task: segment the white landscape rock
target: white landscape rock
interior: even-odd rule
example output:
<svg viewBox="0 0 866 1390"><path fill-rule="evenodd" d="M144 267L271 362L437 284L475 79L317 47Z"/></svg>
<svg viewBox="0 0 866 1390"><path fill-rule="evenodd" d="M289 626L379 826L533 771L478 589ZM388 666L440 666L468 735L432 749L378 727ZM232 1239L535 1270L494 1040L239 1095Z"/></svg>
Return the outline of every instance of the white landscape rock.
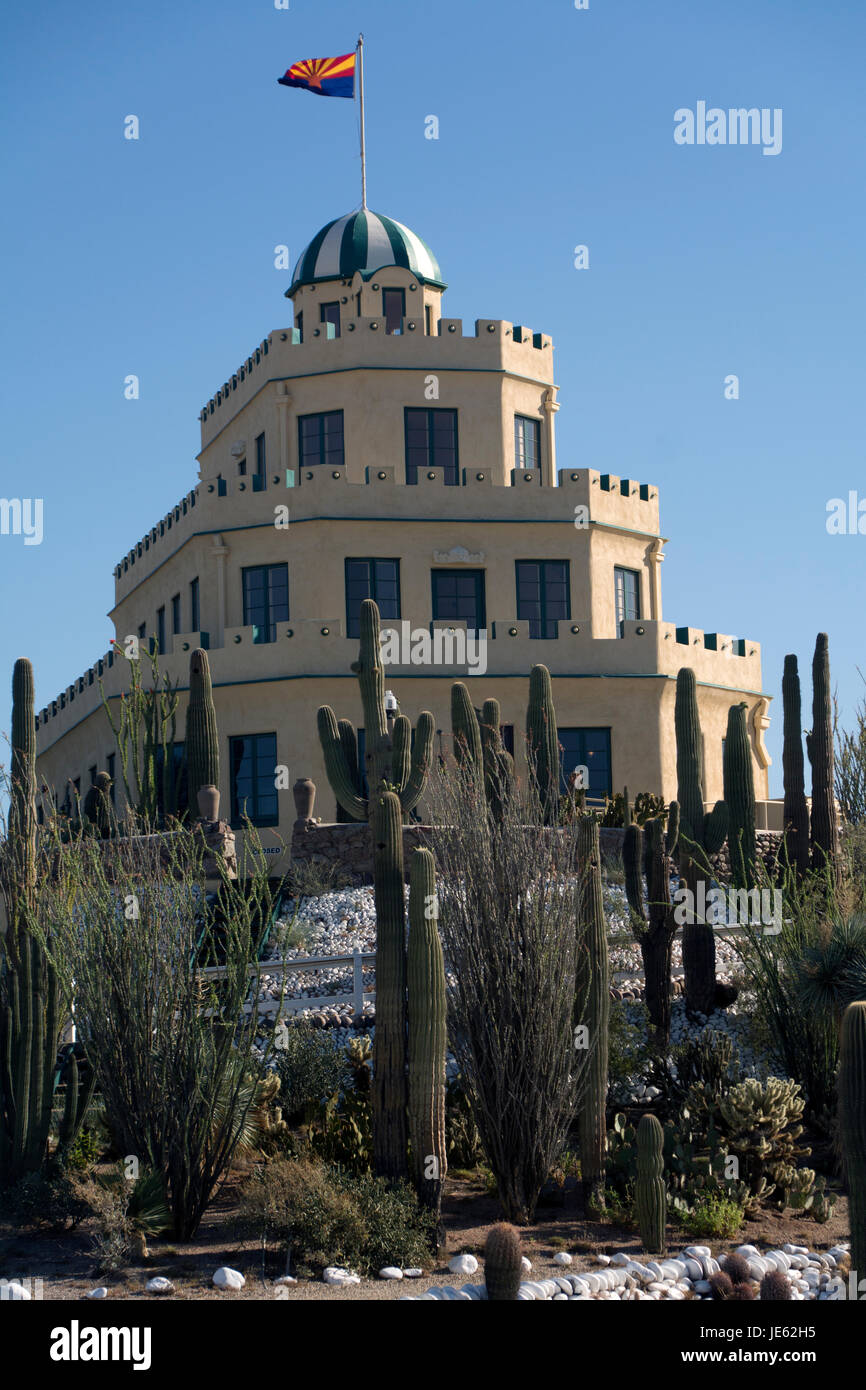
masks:
<svg viewBox="0 0 866 1390"><path fill-rule="evenodd" d="M449 1271L455 1274L461 1274L470 1275L475 1273L478 1269L478 1261L472 1254L462 1254L453 1257L449 1262L448 1267Z"/></svg>
<svg viewBox="0 0 866 1390"><path fill-rule="evenodd" d="M522 1271L526 1272L530 1272L532 1268L531 1262L526 1256L522 1256L521 1261L521 1267Z"/></svg>
<svg viewBox="0 0 866 1390"><path fill-rule="evenodd" d="M404 1276L402 1270L395 1266L388 1266L379 1270L379 1278L385 1280L401 1280Z"/></svg>
<svg viewBox="0 0 866 1390"><path fill-rule="evenodd" d="M104 1286L100 1286L90 1291L86 1296L90 1299L105 1299L108 1295L108 1288Z"/></svg>
<svg viewBox="0 0 866 1390"><path fill-rule="evenodd" d="M293 1285L298 1283L296 1278L288 1275L284 1275L275 1280L275 1284L280 1285Z"/></svg>
<svg viewBox="0 0 866 1390"><path fill-rule="evenodd" d="M361 1283L360 1276L346 1269L338 1267L326 1267L322 1275L323 1282L330 1285L338 1286Z"/></svg>
<svg viewBox="0 0 866 1390"><path fill-rule="evenodd" d="M150 1279L145 1286L146 1292L157 1295L165 1295L174 1292L174 1286L168 1278L161 1276L157 1276Z"/></svg>
<svg viewBox="0 0 866 1390"><path fill-rule="evenodd" d="M423 1269L416 1267L411 1267L403 1270L403 1276L406 1278L419 1278L423 1276Z"/></svg>
<svg viewBox="0 0 866 1390"><path fill-rule="evenodd" d="M213 1276L213 1284L219 1288L234 1290L239 1290L245 1286L245 1277L238 1271L224 1266L216 1270Z"/></svg>
<svg viewBox="0 0 866 1390"><path fill-rule="evenodd" d="M569 1253L562 1251L555 1253L553 1260L554 1263L562 1266L567 1266L572 1264L572 1257Z"/></svg>

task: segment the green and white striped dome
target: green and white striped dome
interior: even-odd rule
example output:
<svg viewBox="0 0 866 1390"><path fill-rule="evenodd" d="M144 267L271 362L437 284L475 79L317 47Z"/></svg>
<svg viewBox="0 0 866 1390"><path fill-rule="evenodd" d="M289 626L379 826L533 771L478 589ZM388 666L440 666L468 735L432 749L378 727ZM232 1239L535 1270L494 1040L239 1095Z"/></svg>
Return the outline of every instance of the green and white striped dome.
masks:
<svg viewBox="0 0 866 1390"><path fill-rule="evenodd" d="M407 227L381 214L368 210L360 210L334 220L321 229L301 254L294 268L291 287L286 293L287 298L300 286L320 281L351 278L358 270L366 279L385 267L400 266L410 270L421 282L445 289L437 259L425 242Z"/></svg>

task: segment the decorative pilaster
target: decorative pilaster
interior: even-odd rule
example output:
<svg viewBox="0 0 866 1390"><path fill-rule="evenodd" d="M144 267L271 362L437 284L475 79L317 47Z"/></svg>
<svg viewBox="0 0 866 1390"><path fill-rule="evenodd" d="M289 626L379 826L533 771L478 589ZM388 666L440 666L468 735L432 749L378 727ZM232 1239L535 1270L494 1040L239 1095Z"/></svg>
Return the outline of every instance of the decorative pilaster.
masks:
<svg viewBox="0 0 866 1390"><path fill-rule="evenodd" d="M551 387L546 390L543 405L547 419L546 433L547 443L543 464L544 474L544 483L548 486L555 486L556 478L556 462L555 429L554 417L560 406L556 399L556 388Z"/></svg>

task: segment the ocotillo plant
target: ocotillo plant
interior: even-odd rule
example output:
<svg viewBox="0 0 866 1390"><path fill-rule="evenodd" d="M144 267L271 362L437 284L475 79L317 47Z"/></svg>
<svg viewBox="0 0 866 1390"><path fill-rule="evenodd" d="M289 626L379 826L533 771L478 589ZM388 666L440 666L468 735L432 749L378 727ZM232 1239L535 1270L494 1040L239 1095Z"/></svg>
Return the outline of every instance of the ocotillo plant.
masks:
<svg viewBox="0 0 866 1390"><path fill-rule="evenodd" d="M219 762L219 739L213 698L208 656L205 650L200 648L193 651L190 658L189 697L186 718L185 753L188 769L188 784L190 811L193 820L198 814L198 791L205 786L219 786L220 767Z"/></svg>
<svg viewBox="0 0 866 1390"><path fill-rule="evenodd" d="M604 1205L604 1188L607 1090L608 1086L608 1028L610 1005L609 963L602 893L599 829L597 816L591 814L578 819L576 844L579 881L579 938L581 947L577 970L577 998L582 1000L581 1017L575 1019L576 1025L584 1024L588 1030L590 1049L586 1087L579 1114L581 1169L585 1209L601 1210Z"/></svg>
<svg viewBox="0 0 866 1390"><path fill-rule="evenodd" d="M373 806L374 891L376 912L376 1021L373 1052L373 1082L371 1092L374 1166L376 1174L394 1180L408 1177L407 1134L407 1053L406 1008L407 967L405 925L403 835L400 799L394 791L380 791Z"/></svg>
<svg viewBox="0 0 866 1390"><path fill-rule="evenodd" d="M560 768L558 735L550 674L548 668L540 664L533 667L530 674L529 699L526 724L527 748L531 775L538 795L543 824L554 824L559 803Z"/></svg>
<svg viewBox="0 0 866 1390"><path fill-rule="evenodd" d="M165 816L175 815L177 808L176 792L179 779L175 774L174 752L178 698L177 685L159 671L158 653L155 647L143 652L138 646L130 649L129 662L130 684L128 690L121 694L117 709L112 709L112 701L107 697L101 679L99 685L104 708L117 745L120 777L126 804L132 811L140 830L154 829ZM145 658L150 664L149 686L145 686L143 674ZM127 656L125 644L114 644L117 658ZM162 765L162 786L160 786L160 761Z"/></svg>
<svg viewBox="0 0 866 1390"><path fill-rule="evenodd" d="M399 796L403 818L413 810L423 794L429 773L434 729L433 716L425 711L419 715L413 748L411 744L411 725L404 715L395 718L393 732L389 731L385 702L384 667L381 659L379 610L373 600L363 600L360 614L360 653L351 669L358 675L365 722L365 764L369 801L360 791L357 765L354 771L347 753L349 732L354 739L354 730L349 721L341 721L348 729L339 727L333 709L323 705L318 712L318 729L327 775L338 804L353 821L370 820L370 808L384 784Z"/></svg>
<svg viewBox="0 0 866 1390"><path fill-rule="evenodd" d="M61 1023L56 972L34 931L37 876L36 839L36 747L33 674L30 662L21 658L14 666L9 820L2 885L7 908L8 928L0 939L0 1186L5 1186L40 1168L47 1154L53 1096L57 1081L56 1065ZM69 1089L60 1140L70 1143L87 1105L76 1072L74 1089Z"/></svg>
<svg viewBox="0 0 866 1390"><path fill-rule="evenodd" d="M705 814L701 770L701 734L694 670L681 667L677 679L675 710L675 725L677 753L678 800L680 809L679 865L682 878L691 895L691 908L683 928L683 958L687 1008L689 1012L709 1014L713 1009L715 990L715 940L712 927L696 918L697 882L710 876L709 857L722 849L728 830L728 811L724 801L717 802L712 812Z"/></svg>
<svg viewBox="0 0 866 1390"><path fill-rule="evenodd" d="M810 859L810 821L805 789L801 717L801 695L797 657L791 654L785 656L782 685L783 707L783 753L785 858L796 870L799 878L808 871Z"/></svg>
<svg viewBox="0 0 866 1390"><path fill-rule="evenodd" d="M447 1160L445 1126L446 1038L446 987L443 955L437 926L438 910L433 854L427 849L416 849L411 858L410 878L408 960L408 1110L413 1176L420 1203L435 1213L438 1226ZM437 1239L441 1244L441 1232L437 1232Z"/></svg>
<svg viewBox="0 0 866 1390"><path fill-rule="evenodd" d="M860 1001L849 1004L843 1017L841 1033L840 1062L838 1076L838 1106L840 1135L848 1185L852 1267L861 1277L866 1265L866 1002Z"/></svg>
<svg viewBox="0 0 866 1390"><path fill-rule="evenodd" d="M811 830L812 867L823 872L829 867L836 874L839 860L838 833L834 795L834 761L832 693L830 679L828 635L822 633L817 637L812 669L813 683L813 720L811 733L807 738L807 747L812 769L812 795Z"/></svg>
<svg viewBox="0 0 866 1390"><path fill-rule="evenodd" d="M752 756L746 721L747 706L744 702L729 708L723 762L724 798L729 814L728 838L733 882L736 887L748 888L754 881L756 845L755 834L755 794Z"/></svg>
<svg viewBox="0 0 866 1390"><path fill-rule="evenodd" d="M660 1121L653 1115L646 1114L641 1119L637 1129L636 1143L637 1151L637 1169L634 1204L642 1244L647 1253L662 1253L665 1248L666 1210L666 1191L664 1179L663 1144L664 1137Z"/></svg>
<svg viewBox="0 0 866 1390"><path fill-rule="evenodd" d="M671 976L672 948L677 926L670 890L671 858L676 848L679 828L679 806L675 800L670 804L666 830L662 817L651 818L643 827L633 823L626 829L623 847L626 892L630 910L630 926L641 950L645 979L645 999L658 1049L667 1050L670 1038L671 1014ZM643 890L644 875L646 879L646 909Z"/></svg>
<svg viewBox="0 0 866 1390"><path fill-rule="evenodd" d="M488 1301L516 1301L522 1275L522 1256L520 1236L514 1227L506 1223L500 1223L490 1229L485 1243L484 1258L484 1273Z"/></svg>

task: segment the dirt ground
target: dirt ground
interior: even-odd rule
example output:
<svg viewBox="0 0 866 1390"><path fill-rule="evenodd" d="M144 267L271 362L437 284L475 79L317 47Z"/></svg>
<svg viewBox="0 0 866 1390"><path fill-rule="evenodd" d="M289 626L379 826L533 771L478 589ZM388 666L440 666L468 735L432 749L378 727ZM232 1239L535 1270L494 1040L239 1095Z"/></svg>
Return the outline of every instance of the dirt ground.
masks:
<svg viewBox="0 0 866 1390"><path fill-rule="evenodd" d="M488 1228L502 1217L496 1199L487 1195L477 1180L457 1175L448 1178L443 1213L448 1243L419 1279L396 1281L363 1278L360 1284L337 1288L323 1284L320 1278L300 1279L296 1285L278 1286L274 1281L285 1272L285 1252L272 1245L265 1248L240 1227L236 1180L228 1181L208 1211L194 1241L182 1246L153 1240L149 1259L135 1262L112 1274L97 1273L86 1222L72 1232L60 1234L0 1229L0 1278L41 1278L44 1300L77 1300L99 1285L107 1286L109 1299L151 1299L144 1284L158 1274L170 1278L175 1287L174 1299L388 1300L421 1293L435 1285L481 1282L483 1275L461 1276L448 1272L447 1262L455 1253L470 1252L481 1256ZM584 1220L578 1195L568 1193L562 1206L539 1206L535 1223L522 1231L524 1252L533 1264L529 1278L543 1278L564 1272L552 1260L557 1251L566 1250L575 1257L569 1272L598 1268L594 1256L625 1251L640 1259L642 1250L635 1232ZM848 1238L847 1200L840 1196L832 1220L822 1226L803 1215L764 1213L760 1220L745 1223L734 1241L699 1240L669 1228L669 1253L675 1253L691 1243L710 1244L715 1255L747 1242L768 1250L790 1242L824 1250ZM243 1272L247 1282L243 1291L220 1291L212 1285L212 1273L223 1264Z"/></svg>

